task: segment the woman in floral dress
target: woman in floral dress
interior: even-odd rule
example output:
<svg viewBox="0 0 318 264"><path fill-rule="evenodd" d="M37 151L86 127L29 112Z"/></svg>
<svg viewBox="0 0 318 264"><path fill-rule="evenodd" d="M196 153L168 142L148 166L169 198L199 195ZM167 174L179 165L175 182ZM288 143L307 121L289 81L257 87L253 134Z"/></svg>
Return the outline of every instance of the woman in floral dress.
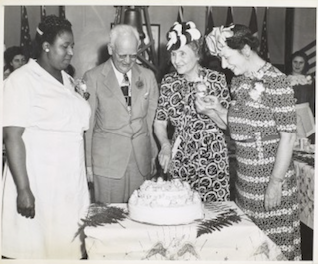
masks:
<svg viewBox="0 0 318 264"><path fill-rule="evenodd" d="M191 187L199 192L203 201L224 201L229 199L229 175L228 154L224 134L217 124L220 120L215 120L204 114L198 114L195 107L195 100L204 100L206 95L213 95L218 97L223 107L228 108L230 98L224 75L218 72L203 68L199 64L201 45L201 35L192 21L184 24L175 23L168 34L169 41L167 47L171 54L171 61L177 72L165 75L161 83L159 100L154 127L157 136L161 144L161 150L159 154L159 161L164 171L169 171L170 177L179 178L190 183ZM176 128L171 143L168 138L167 131L168 120Z"/></svg>
<svg viewBox="0 0 318 264"><path fill-rule="evenodd" d="M222 27L213 29L206 39L211 54L220 57L222 61L222 67L231 69L236 76L232 79L231 90L232 100L228 111L219 104L217 98L212 98L205 107L202 102L201 108L207 107L212 108L218 112L219 116L229 127L231 136L234 140L236 145L236 155L238 164L236 186L236 203L259 227L267 235L280 247L283 254L290 260L301 260L300 243L300 225L297 182L292 159L293 148L296 136L296 118L293 91L288 82L285 75L270 64L259 57L256 51L259 43L257 38L253 37L249 29L242 25L233 25L227 28Z"/></svg>

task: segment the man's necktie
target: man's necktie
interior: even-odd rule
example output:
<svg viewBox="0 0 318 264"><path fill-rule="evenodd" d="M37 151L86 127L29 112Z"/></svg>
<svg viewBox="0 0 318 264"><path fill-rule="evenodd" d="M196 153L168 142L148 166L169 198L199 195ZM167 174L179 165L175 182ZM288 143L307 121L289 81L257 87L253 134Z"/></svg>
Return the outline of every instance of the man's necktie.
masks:
<svg viewBox="0 0 318 264"><path fill-rule="evenodd" d="M123 75L123 80L121 86L122 91L125 98L128 110L130 113L131 107L131 89L129 81L129 79L126 73L124 74Z"/></svg>

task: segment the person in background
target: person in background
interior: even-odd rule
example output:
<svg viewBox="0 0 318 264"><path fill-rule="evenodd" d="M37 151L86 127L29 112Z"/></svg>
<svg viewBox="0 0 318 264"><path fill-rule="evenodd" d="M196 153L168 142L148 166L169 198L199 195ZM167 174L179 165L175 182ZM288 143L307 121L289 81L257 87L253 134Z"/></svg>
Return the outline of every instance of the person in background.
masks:
<svg viewBox="0 0 318 264"><path fill-rule="evenodd" d="M160 93L154 126L156 135L161 145L161 149L158 158L164 173L168 173L170 177L177 178L188 182L192 188L198 191L203 201L224 201L229 200L229 172L228 153L223 130L219 128L218 123L223 122L217 116L209 113L198 113L195 104L196 100L206 100L207 95L217 96L225 109L229 106L230 97L224 74L200 66L202 43L201 34L192 21L179 24L178 21L173 25L167 35L168 39L167 49L170 53L171 62L177 71L165 75L160 86ZM167 131L168 121L176 128L170 144Z"/></svg>
<svg viewBox="0 0 318 264"><path fill-rule="evenodd" d="M200 107L217 113L224 123L229 126L230 134L236 145L237 170L236 191L236 203L259 227L262 231L280 247L282 252L288 260L301 260L300 239L300 226L298 192L296 177L292 158L293 148L296 136L296 116L293 90L285 75L269 63L263 60L257 53L259 41L246 26L237 24L226 27L215 27L205 39L212 55L217 56L221 59L222 67L231 69L235 75L232 80L230 89L232 98L229 109L224 108L215 97L210 97L210 100L205 102L199 101Z"/></svg>
<svg viewBox="0 0 318 264"><path fill-rule="evenodd" d="M296 100L296 109L298 108L302 109L307 108L312 114L310 118L314 120L315 114L315 82L313 76L307 74L309 67L308 58L305 52L297 51L292 54L289 64L287 66L287 78L291 85L294 91L294 96ZM303 124L304 120L308 120L308 112L303 113L306 116L302 116L303 111L299 111L297 117L297 136L300 138L304 138L308 136L311 143L315 143L315 138L314 127L309 128L308 124ZM314 126L314 121L313 121L311 126Z"/></svg>
<svg viewBox="0 0 318 264"><path fill-rule="evenodd" d="M307 56L304 52L298 51L293 53L291 57L287 78L290 82L293 87L294 93L294 97L297 99L296 104L299 104L308 102L314 116L315 114L315 89L313 77L311 75L307 74L309 65Z"/></svg>
<svg viewBox="0 0 318 264"><path fill-rule="evenodd" d="M89 102L92 110L92 115L90 121L90 127L85 136L86 140L86 160L87 172L94 184L95 201L105 203L126 203L134 190L138 189L145 179L149 179L156 173L155 162L157 155L157 147L153 132L153 122L158 99L158 86L153 72L137 64L137 54L140 41L137 30L133 26L120 24L113 27L110 33L110 41L108 45L108 51L111 56L106 62L84 73L84 79L87 84L87 90L90 94Z"/></svg>
<svg viewBox="0 0 318 264"><path fill-rule="evenodd" d="M26 64L26 60L25 56L21 47L16 46L12 46L5 50L4 54L4 58L6 66L5 70L6 74L5 75L5 80L9 75L9 74L13 72L15 70Z"/></svg>
<svg viewBox="0 0 318 264"><path fill-rule="evenodd" d="M5 145L7 152L7 162L4 172L3 187L2 224L2 255L8 258L21 259L82 259L82 242L78 237L74 237L79 227L81 219L85 217L90 202L85 169L83 134L84 130L88 129L90 112L89 104L79 93L75 92L74 81L64 70L69 65L73 55L74 42L71 24L68 20L49 15L37 26L35 41L36 59L30 59L27 64L11 74L6 81L4 89L4 99L3 132Z"/></svg>

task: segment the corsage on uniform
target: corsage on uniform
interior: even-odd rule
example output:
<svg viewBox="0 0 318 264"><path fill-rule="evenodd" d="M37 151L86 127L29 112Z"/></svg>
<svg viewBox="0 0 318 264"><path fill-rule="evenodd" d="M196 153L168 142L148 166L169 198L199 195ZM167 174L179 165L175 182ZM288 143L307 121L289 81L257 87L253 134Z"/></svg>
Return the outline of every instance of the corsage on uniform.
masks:
<svg viewBox="0 0 318 264"><path fill-rule="evenodd" d="M74 79L70 77L70 80L73 86L75 91L81 95L85 100L88 100L90 95L86 90L87 90L87 88L86 84L83 79L77 79L75 82Z"/></svg>

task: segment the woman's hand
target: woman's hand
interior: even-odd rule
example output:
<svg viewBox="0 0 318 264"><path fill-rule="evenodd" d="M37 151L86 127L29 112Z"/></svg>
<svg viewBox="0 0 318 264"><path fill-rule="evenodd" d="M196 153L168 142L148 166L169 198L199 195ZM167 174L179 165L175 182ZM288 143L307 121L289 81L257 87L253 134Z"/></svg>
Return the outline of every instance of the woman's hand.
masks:
<svg viewBox="0 0 318 264"><path fill-rule="evenodd" d="M159 162L159 163L164 171L164 173L167 173L171 158L172 151L171 149L171 145L168 143L164 143L161 147L158 158Z"/></svg>
<svg viewBox="0 0 318 264"><path fill-rule="evenodd" d="M196 111L201 114L205 114L207 116L216 123L217 126L222 129L226 129L227 125L227 109L224 108L221 104L218 98L218 97L210 95L202 97L197 94L196 97L195 103Z"/></svg>
<svg viewBox="0 0 318 264"><path fill-rule="evenodd" d="M30 189L28 188L21 190L18 191L17 202L17 212L23 216L27 218L34 218L35 214L35 199Z"/></svg>
<svg viewBox="0 0 318 264"><path fill-rule="evenodd" d="M282 192L282 184L284 183L274 180L271 179L266 190L265 197L265 210L268 211L273 209L276 207L280 206L281 202Z"/></svg>
<svg viewBox="0 0 318 264"><path fill-rule="evenodd" d="M30 187L28 173L26 167L26 151L24 143L22 136L25 130L25 127L3 127L3 138L5 145L7 156L8 164L15 184L17 189L17 212L23 216L29 218L34 218L35 214L35 199L32 192Z"/></svg>
<svg viewBox="0 0 318 264"><path fill-rule="evenodd" d="M197 111L197 112L205 114L209 113L212 110L217 112L221 112L223 108L217 96L210 95L204 96L203 97L197 94L196 93L196 98L195 103Z"/></svg>

